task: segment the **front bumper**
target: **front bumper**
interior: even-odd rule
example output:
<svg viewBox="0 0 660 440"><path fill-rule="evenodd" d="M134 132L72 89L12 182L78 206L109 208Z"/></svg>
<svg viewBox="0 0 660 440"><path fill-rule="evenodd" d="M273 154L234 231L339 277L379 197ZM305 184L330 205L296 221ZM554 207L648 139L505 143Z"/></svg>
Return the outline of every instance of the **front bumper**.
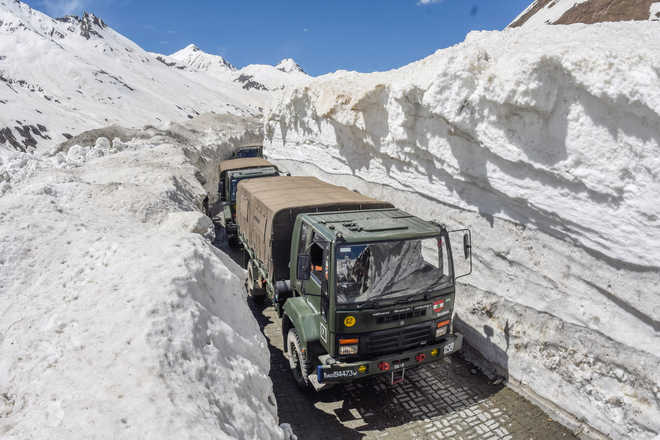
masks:
<svg viewBox="0 0 660 440"><path fill-rule="evenodd" d="M375 359L347 363L335 361L331 358L325 359L325 364L317 366L317 379L319 383L335 383L348 382L363 378L380 374L389 373L393 370L413 368L425 364L437 361L462 349L463 335L459 333L455 333L448 336L440 343L421 347L417 349L399 353L394 353L382 356ZM387 370L379 368L385 362L391 367ZM434 357L432 353L436 349L437 353Z"/></svg>

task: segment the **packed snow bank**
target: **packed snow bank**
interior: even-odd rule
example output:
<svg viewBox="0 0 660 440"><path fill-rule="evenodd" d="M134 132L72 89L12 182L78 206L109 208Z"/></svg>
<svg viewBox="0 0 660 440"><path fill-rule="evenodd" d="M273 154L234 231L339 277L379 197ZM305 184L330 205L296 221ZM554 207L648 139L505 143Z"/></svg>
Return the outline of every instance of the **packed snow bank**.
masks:
<svg viewBox="0 0 660 440"><path fill-rule="evenodd" d="M470 226L474 233L475 272L459 290L457 301L458 325L470 342L508 374L511 383L557 405L565 423L590 425L614 438L647 439L660 432L660 294L660 178L660 44L655 23L620 23L604 25L580 25L470 33L465 42L395 71L371 74L340 72L315 79L306 87L290 91L266 116L266 154L296 174L313 174L389 201L426 218L437 219L452 226Z"/></svg>
<svg viewBox="0 0 660 440"><path fill-rule="evenodd" d="M240 268L201 235L208 235L208 220L201 213L212 173L220 158L241 142L251 142L260 134L249 130L255 123L237 125L237 118L207 117L206 125L215 127L202 132L195 125L173 126L170 132L147 130L140 139L125 142L100 139L95 144L76 146L50 157L7 152L0 154L0 176L4 176L0 205L0 435L4 439L47 438L105 438L238 439L287 438L278 426L276 405L269 376L268 346L244 299Z"/></svg>

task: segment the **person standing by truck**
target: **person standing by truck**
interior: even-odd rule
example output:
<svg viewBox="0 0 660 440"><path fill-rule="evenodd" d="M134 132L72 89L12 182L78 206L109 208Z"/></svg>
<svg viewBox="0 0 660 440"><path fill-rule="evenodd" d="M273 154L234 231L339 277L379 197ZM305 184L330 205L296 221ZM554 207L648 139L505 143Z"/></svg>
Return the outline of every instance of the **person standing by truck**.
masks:
<svg viewBox="0 0 660 440"><path fill-rule="evenodd" d="M445 226L417 218L384 202L372 199L344 188L328 184L312 177L275 177L242 182L237 189L237 222L239 239L243 245L248 271L247 290L256 301L271 298L282 320L282 336L294 378L300 387L321 389L328 384L350 381L378 374L389 374L392 383L403 381L407 369L438 360L459 350L463 340L462 334L453 331L453 315L456 277L454 270L450 233ZM471 262L471 241L469 230L459 230L463 237L463 257Z"/></svg>

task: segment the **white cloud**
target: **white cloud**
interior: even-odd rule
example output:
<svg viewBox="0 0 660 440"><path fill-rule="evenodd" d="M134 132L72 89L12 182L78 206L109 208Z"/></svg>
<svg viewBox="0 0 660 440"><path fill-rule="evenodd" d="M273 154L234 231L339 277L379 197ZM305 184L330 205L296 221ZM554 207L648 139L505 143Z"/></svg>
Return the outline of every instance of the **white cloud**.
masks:
<svg viewBox="0 0 660 440"><path fill-rule="evenodd" d="M42 0L41 2L46 12L51 16L58 17L75 13L80 13L85 6L86 2L85 0Z"/></svg>
<svg viewBox="0 0 660 440"><path fill-rule="evenodd" d="M444 1L445 0L419 0L417 4L419 6L421 6L436 3L440 3Z"/></svg>

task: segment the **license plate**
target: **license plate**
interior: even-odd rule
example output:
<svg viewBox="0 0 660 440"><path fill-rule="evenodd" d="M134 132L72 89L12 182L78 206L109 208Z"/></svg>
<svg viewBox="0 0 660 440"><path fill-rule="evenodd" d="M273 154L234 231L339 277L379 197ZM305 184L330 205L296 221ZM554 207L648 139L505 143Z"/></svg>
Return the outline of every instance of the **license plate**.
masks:
<svg viewBox="0 0 660 440"><path fill-rule="evenodd" d="M336 370L327 372L324 373L324 377L328 379L333 379L350 377L354 377L358 375L358 373L356 369L344 369L340 370Z"/></svg>
<svg viewBox="0 0 660 440"><path fill-rule="evenodd" d="M454 351L454 344L453 342L444 346L443 351L444 354L448 354Z"/></svg>

